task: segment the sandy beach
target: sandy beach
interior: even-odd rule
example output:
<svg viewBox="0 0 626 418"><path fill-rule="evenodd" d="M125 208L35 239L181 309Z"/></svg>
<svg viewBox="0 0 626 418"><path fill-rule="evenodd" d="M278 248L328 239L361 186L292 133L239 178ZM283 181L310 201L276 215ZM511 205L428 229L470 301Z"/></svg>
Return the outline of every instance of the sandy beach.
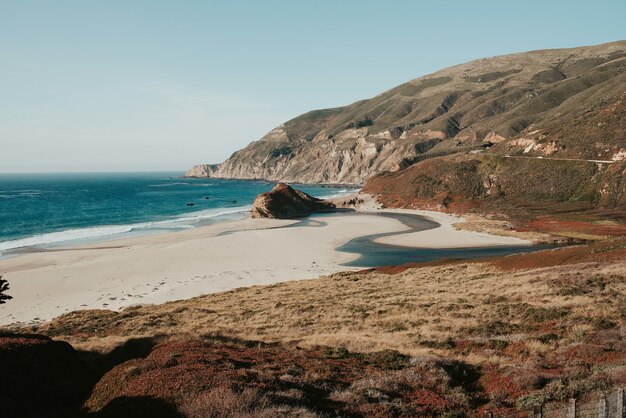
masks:
<svg viewBox="0 0 626 418"><path fill-rule="evenodd" d="M440 224L438 228L378 238L374 241L383 244L398 246L420 248L451 248L478 247L487 247L507 245L517 246L532 245L531 241L514 237L497 236L484 232L477 232L455 228L455 224L460 222L463 219L454 215L440 212L420 210L419 211L407 209L386 209L385 212L396 213L417 214Z"/></svg>
<svg viewBox="0 0 626 418"><path fill-rule="evenodd" d="M389 211L421 215L440 224L437 228L416 232L395 219L381 216L370 210L343 216L320 216L311 218L305 223L295 220L248 219L211 225L183 231L46 251L26 253L0 261L0 272L10 283L13 300L0 307L0 324L40 322L77 309L118 309L132 305L160 303L243 287L310 278L357 268L340 265L355 259L359 255L336 251L337 247L356 237L373 234L407 231L408 233L382 238L383 243L404 246L438 248L451 248L502 245L530 245L528 241L454 229L453 224L459 221L458 217L440 213L409 210Z"/></svg>

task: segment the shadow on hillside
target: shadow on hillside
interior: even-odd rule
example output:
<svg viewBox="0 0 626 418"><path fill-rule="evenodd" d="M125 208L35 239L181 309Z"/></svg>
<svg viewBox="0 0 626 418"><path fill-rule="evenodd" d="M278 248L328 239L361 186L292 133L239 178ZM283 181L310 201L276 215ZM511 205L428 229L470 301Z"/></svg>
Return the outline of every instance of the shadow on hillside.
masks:
<svg viewBox="0 0 626 418"><path fill-rule="evenodd" d="M246 347L258 347L262 346L267 347L277 347L281 345L276 342L266 342L258 340L245 339L237 337L225 335L220 333L208 333L199 336L198 338L206 342L214 342L234 344Z"/></svg>
<svg viewBox="0 0 626 418"><path fill-rule="evenodd" d="M461 387L465 393L472 394L472 406L477 407L486 403L490 400L485 397L481 396L484 392L484 388L482 388L479 382L481 375L480 370L475 366L465 363L465 362L453 360L454 361L442 362L438 363L446 372L451 377L450 385L453 387Z"/></svg>
<svg viewBox="0 0 626 418"><path fill-rule="evenodd" d="M94 351L89 351L77 350L81 358L96 370L100 379L103 375L114 367L129 360L139 358L145 358L151 351L157 343L156 339L152 338L134 338L126 341L107 353L102 353Z"/></svg>
<svg viewBox="0 0 626 418"><path fill-rule="evenodd" d="M14 417L54 417L65 418L82 416L81 410L85 401L104 374L117 365L134 358L142 358L148 355L157 342L150 338L130 339L108 353L75 350L69 343L38 334L19 333L0 331L0 397L1 401L0 416L9 418ZM145 416L173 416L164 405L157 405L158 401L140 399L129 401L125 400L117 401L111 406L117 408L121 411L132 402L134 406L134 416L142 416L144 409L148 411ZM163 414L157 415L152 412L161 410ZM105 416L123 416L118 414L112 413Z"/></svg>
<svg viewBox="0 0 626 418"><path fill-rule="evenodd" d="M85 418L179 418L183 418L185 415L180 414L175 406L164 400L156 398L142 396L140 397L119 397L114 399L110 402L101 410L97 412L85 414Z"/></svg>

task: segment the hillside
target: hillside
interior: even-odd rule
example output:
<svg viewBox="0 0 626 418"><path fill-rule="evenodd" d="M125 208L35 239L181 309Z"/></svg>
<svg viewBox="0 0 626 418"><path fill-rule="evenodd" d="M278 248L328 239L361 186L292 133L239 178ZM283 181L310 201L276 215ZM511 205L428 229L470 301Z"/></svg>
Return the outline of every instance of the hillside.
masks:
<svg viewBox="0 0 626 418"><path fill-rule="evenodd" d="M222 164L196 166L187 172L187 176L275 180L312 183L362 183L372 175L405 167L419 160L448 154L486 151L490 154L514 154L600 160L620 160L626 157L626 137L624 119L626 112L626 40L597 46L536 51L482 59L448 68L403 84L368 100L363 100L344 107L311 111L286 122L234 154Z"/></svg>
<svg viewBox="0 0 626 418"><path fill-rule="evenodd" d="M580 160L565 160L546 158L529 158L521 156L500 156L486 153L477 155L468 154L439 157L422 161L400 171L383 173L371 178L366 182L363 191L375 195L380 202L389 207L426 208L445 211L466 212L471 210L504 212L510 214L529 212L538 212L538 214L574 211L581 212L597 209L613 210L626 207L626 185L624 181L626 170L626 162L603 163Z"/></svg>

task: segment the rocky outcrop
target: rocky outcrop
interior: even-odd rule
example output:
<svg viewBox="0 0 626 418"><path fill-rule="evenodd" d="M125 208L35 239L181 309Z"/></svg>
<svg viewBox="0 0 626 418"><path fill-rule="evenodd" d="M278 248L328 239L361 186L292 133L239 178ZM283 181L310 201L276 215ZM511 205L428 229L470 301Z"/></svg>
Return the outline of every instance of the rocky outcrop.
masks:
<svg viewBox="0 0 626 418"><path fill-rule="evenodd" d="M252 218L265 218L286 219L307 216L316 212L330 211L336 208L333 203L318 199L299 190L294 189L288 185L283 183L278 183L271 191L258 195L253 203L252 214Z"/></svg>
<svg viewBox="0 0 626 418"><path fill-rule="evenodd" d="M96 382L97 376L79 357L77 352L67 342L55 341L40 335L28 335L6 334L0 336L0 414L4 417L69 417L78 416L83 402Z"/></svg>
<svg viewBox="0 0 626 418"><path fill-rule="evenodd" d="M216 172L220 165L212 164L201 164L195 166L190 169L185 173L185 177L192 178L201 178L214 177Z"/></svg>
<svg viewBox="0 0 626 418"><path fill-rule="evenodd" d="M555 157L609 160L622 149L625 141L623 122L623 94L626 89L626 40L592 47L537 51L482 59L445 69L398 86L368 100L363 100L344 107L312 111L286 122L234 154L220 165L197 165L186 174L190 177L208 177L315 183L342 183L361 184L369 177L384 171L401 168L420 160L493 146L489 153L522 153L528 146L521 148L514 141L521 139L532 140L534 145L526 153L533 156L548 155Z"/></svg>

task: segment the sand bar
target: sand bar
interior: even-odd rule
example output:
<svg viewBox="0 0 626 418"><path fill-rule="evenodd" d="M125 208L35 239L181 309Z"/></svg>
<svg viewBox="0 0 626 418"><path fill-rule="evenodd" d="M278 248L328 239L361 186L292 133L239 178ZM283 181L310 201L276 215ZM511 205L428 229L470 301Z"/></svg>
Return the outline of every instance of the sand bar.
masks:
<svg viewBox="0 0 626 418"><path fill-rule="evenodd" d="M378 243L399 246L421 248L454 248L504 246L523 246L532 245L531 241L526 240L514 237L498 236L482 232L477 232L457 229L453 226L463 219L455 215L431 211L400 209L387 209L385 212L418 214L441 225L438 228L378 238L374 241Z"/></svg>

